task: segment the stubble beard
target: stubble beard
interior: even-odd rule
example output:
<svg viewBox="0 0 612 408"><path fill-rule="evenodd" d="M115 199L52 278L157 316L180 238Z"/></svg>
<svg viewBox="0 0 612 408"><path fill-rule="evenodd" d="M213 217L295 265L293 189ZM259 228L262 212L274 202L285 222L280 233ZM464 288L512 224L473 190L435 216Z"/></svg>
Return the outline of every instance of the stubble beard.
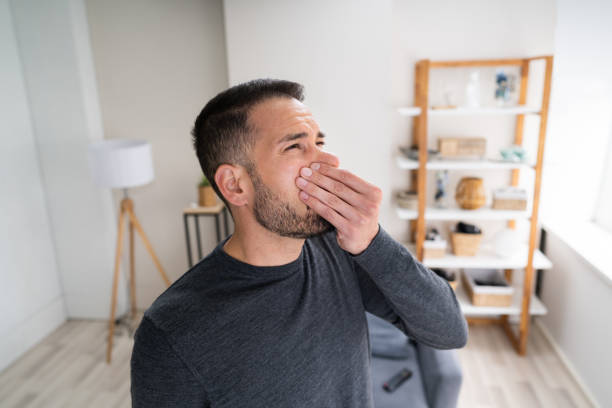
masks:
<svg viewBox="0 0 612 408"><path fill-rule="evenodd" d="M302 239L317 236L333 229L333 225L323 218L309 207L306 214L301 216L286 202L282 200L280 196L271 190L262 180L254 166L249 166L248 172L251 178L254 187L255 195L255 199L253 209L254 215L258 223L265 228L284 237L298 238Z"/></svg>

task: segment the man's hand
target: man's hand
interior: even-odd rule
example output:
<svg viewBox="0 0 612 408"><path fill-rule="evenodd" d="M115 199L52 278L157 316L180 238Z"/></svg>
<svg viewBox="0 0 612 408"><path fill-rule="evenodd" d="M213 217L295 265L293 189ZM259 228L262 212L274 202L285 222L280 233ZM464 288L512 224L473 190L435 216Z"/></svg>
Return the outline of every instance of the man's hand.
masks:
<svg viewBox="0 0 612 408"><path fill-rule="evenodd" d="M358 254L364 251L378 232L378 219L380 204L382 200L382 190L347 171L322 163L313 163L309 168L303 167L300 172L301 177L296 178L296 184L301 190L299 194L301 200L322 217L336 227L338 242L341 248L354 255Z"/></svg>

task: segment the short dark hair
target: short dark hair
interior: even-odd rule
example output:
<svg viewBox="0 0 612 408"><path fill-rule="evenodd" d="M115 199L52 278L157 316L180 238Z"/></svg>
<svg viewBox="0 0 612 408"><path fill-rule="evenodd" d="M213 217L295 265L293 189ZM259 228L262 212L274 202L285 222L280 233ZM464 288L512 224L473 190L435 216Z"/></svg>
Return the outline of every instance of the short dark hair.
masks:
<svg viewBox="0 0 612 408"><path fill-rule="evenodd" d="M257 79L233 86L218 94L206 104L196 119L191 135L194 148L201 167L204 174L217 194L225 203L229 210L229 204L220 191L214 179L214 175L218 167L222 164L236 164L244 166L251 173L254 169L254 164L250 157L250 153L255 143L254 130L249 124L249 113L255 105L268 99L276 97L294 98L300 101L304 100L303 85L292 81L273 79Z"/></svg>

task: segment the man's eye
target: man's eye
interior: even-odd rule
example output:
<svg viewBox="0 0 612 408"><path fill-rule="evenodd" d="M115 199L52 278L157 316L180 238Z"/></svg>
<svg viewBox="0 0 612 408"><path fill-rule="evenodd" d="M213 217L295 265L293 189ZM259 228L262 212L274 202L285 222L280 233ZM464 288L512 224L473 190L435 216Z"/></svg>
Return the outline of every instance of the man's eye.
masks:
<svg viewBox="0 0 612 408"><path fill-rule="evenodd" d="M286 150L290 150L290 149L302 147L301 146L300 144L294 144L286 148ZM325 142L321 141L316 143L317 145L321 146L325 145Z"/></svg>

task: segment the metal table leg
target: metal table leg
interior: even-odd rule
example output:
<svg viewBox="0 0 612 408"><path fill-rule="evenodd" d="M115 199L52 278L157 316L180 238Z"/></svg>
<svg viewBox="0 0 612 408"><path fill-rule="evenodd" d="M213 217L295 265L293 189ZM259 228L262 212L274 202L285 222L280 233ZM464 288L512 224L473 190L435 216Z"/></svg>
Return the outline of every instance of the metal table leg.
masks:
<svg viewBox="0 0 612 408"><path fill-rule="evenodd" d="M197 214L193 217L195 218L196 232L196 238L198 249L198 261L202 259L202 251L200 234L199 223L199 217Z"/></svg>
<svg viewBox="0 0 612 408"><path fill-rule="evenodd" d="M190 243L190 238L188 220L188 216L187 214L183 214L184 224L185 233L187 249L188 264L190 268L193 266L191 250Z"/></svg>
<svg viewBox="0 0 612 408"><path fill-rule="evenodd" d="M228 219L227 209L225 206L223 209L224 227L225 233L225 237L229 236Z"/></svg>
<svg viewBox="0 0 612 408"><path fill-rule="evenodd" d="M184 227L185 231L185 237L187 248L187 255L189 267L193 267L194 263L191 245L191 239L189 227L189 216L193 216L195 225L196 242L197 246L198 261L202 259L203 256L202 251L201 235L199 221L200 215L205 216L214 215L215 221L217 243L221 242L223 238L229 236L229 232L227 208L225 206L222 211L223 213L223 218L224 236L222 236L221 227L220 213L214 214L206 213L208 214L183 214Z"/></svg>
<svg viewBox="0 0 612 408"><path fill-rule="evenodd" d="M219 218L219 214L215 214L214 217L215 219L216 233L217 238L217 242L218 244L221 240L220 223Z"/></svg>

